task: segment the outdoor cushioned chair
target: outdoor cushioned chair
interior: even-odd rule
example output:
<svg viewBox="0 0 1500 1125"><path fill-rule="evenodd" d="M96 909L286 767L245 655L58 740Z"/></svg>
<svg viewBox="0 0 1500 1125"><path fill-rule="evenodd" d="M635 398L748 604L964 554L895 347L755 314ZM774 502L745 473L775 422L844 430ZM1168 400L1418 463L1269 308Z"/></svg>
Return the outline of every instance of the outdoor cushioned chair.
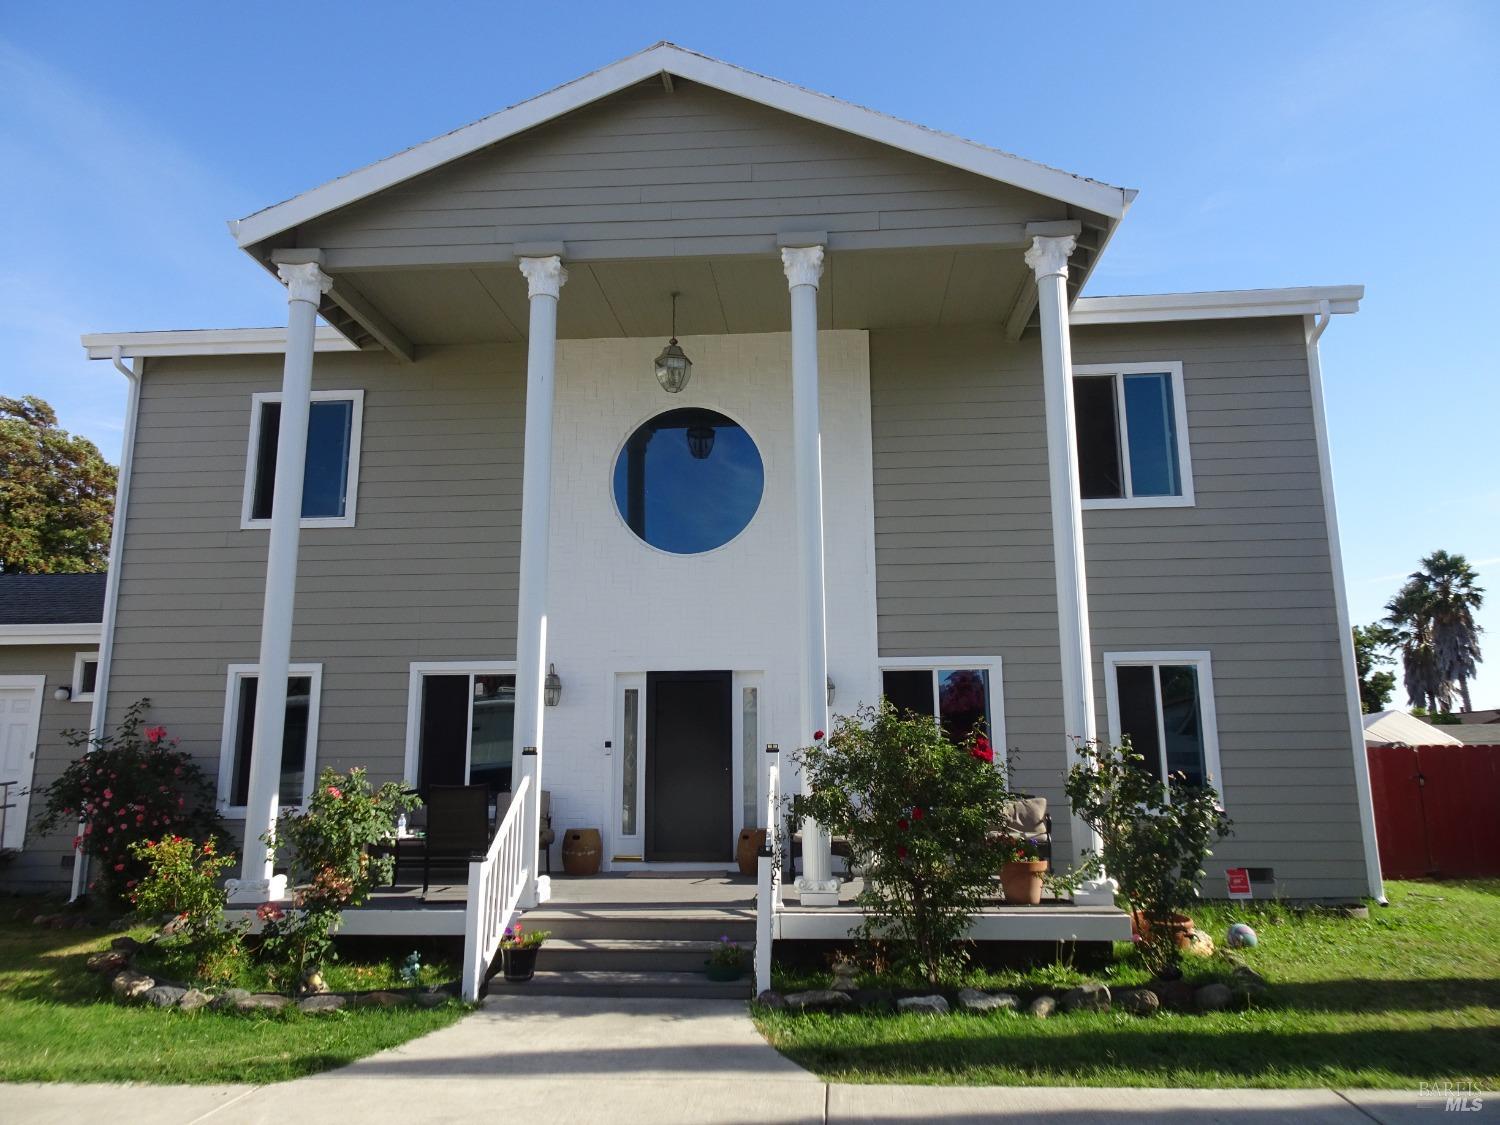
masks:
<svg viewBox="0 0 1500 1125"><path fill-rule="evenodd" d="M1040 858L1050 860L1052 847L1052 822L1048 810L1048 800L1044 797L1033 797L1019 796L1006 804L994 834L1014 839L1025 838L1035 841L1040 851Z"/></svg>
<svg viewBox="0 0 1500 1125"><path fill-rule="evenodd" d="M556 840L556 833L551 824L550 801L550 790L542 790L540 802L539 848L546 867L546 871L550 876L550 849ZM505 816L513 797L513 793L505 792L497 795L496 821L497 825Z"/></svg>
<svg viewBox="0 0 1500 1125"><path fill-rule="evenodd" d="M490 844L489 787L484 785L455 786L449 785L430 785L425 796L427 817L423 865L423 895L427 893L430 883L430 872L434 860L455 860L466 864L475 855L483 856Z"/></svg>

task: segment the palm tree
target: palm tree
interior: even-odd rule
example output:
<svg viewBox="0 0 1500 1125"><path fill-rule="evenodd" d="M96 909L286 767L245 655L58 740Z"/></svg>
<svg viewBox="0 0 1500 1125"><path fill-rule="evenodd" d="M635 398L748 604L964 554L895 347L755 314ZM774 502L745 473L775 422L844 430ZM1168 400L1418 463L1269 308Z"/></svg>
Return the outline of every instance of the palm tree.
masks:
<svg viewBox="0 0 1500 1125"><path fill-rule="evenodd" d="M1396 628L1403 659L1408 698L1412 705L1428 705L1445 712L1452 710L1452 686L1456 684L1465 710L1472 710L1468 684L1482 658L1478 639L1482 629L1474 622L1474 611L1483 605L1483 589L1476 584L1477 574L1463 555L1438 550L1422 560L1421 569L1413 573L1387 607L1389 623Z"/></svg>

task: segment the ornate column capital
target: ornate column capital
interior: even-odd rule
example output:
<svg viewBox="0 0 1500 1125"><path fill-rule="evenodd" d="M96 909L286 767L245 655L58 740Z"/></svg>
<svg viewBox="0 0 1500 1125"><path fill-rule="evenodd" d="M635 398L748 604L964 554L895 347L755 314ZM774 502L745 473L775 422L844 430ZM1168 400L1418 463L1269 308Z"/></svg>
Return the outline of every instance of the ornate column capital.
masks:
<svg viewBox="0 0 1500 1125"><path fill-rule="evenodd" d="M1074 236L1047 236L1037 235L1033 240L1031 247L1025 252L1024 259L1027 265L1032 268L1038 281L1047 276L1056 275L1066 279L1068 275L1068 260L1078 243Z"/></svg>
<svg viewBox="0 0 1500 1125"><path fill-rule="evenodd" d="M311 262L301 263L284 263L277 266L278 277L288 287L288 301L304 301L316 307L320 305L322 295L330 290L334 280L323 272L318 264Z"/></svg>
<svg viewBox="0 0 1500 1125"><path fill-rule="evenodd" d="M781 250L784 271L788 281L789 288L794 288L800 285L807 285L816 289L819 285L824 261L825 248L821 244L804 247L788 247Z"/></svg>
<svg viewBox="0 0 1500 1125"><path fill-rule="evenodd" d="M561 289L568 279L568 271L563 267L560 256L555 255L540 257L523 257L518 260L518 267L528 281L528 297L547 296L558 299Z"/></svg>

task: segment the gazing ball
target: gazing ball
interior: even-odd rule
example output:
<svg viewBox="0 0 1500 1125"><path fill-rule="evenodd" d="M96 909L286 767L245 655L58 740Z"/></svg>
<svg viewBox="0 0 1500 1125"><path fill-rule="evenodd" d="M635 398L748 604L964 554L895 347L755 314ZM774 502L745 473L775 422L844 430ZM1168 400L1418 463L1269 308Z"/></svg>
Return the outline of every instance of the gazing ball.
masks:
<svg viewBox="0 0 1500 1125"><path fill-rule="evenodd" d="M1235 923L1230 926L1227 935L1227 945L1233 948L1254 947L1259 943L1255 932L1249 925L1242 923Z"/></svg>

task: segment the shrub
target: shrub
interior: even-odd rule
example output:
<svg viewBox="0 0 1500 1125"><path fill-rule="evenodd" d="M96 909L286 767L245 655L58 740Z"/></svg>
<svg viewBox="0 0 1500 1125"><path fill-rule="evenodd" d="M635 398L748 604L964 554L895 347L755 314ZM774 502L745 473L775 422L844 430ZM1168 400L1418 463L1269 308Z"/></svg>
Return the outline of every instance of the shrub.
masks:
<svg viewBox="0 0 1500 1125"><path fill-rule="evenodd" d="M333 956L332 936L340 924L343 908L364 904L373 888L391 881L393 859L387 856L371 859L367 848L392 836L398 815L420 805L420 800L394 781L372 790L365 770L356 768L343 775L325 767L305 810L285 809L270 840L277 859L287 864L295 889L290 910L270 903L261 908L263 956L284 979L295 979L319 968Z"/></svg>
<svg viewBox="0 0 1500 1125"><path fill-rule="evenodd" d="M224 917L226 892L219 882L222 873L235 864L233 856L220 856L212 838L201 844L174 834L155 841L136 841L130 845L131 853L147 870L129 896L140 915L173 917L160 946L170 959L184 962L193 976L208 980L232 979L241 959L241 930L226 927Z"/></svg>
<svg viewBox="0 0 1500 1125"><path fill-rule="evenodd" d="M866 707L835 720L833 735L798 752L810 792L794 797L790 808L795 819L810 817L835 834L847 836L866 877L858 899L866 914L856 934L867 942L888 947L895 969L918 972L932 984L959 972L966 957L959 945L984 900L993 894L993 881L1013 845L994 833L1009 795L1004 774L992 764L988 739L976 729L962 745L951 743L933 717L900 711L885 700L879 708Z"/></svg>
<svg viewBox="0 0 1500 1125"><path fill-rule="evenodd" d="M197 840L224 841L223 824L215 809L215 786L161 725L142 730L149 700L141 699L129 706L115 734L91 738L86 731L69 730L63 735L78 755L45 791L46 799L38 827L45 832L67 823L85 822L81 836L73 840L94 863L95 877L90 887L111 902L123 905L146 873L148 864L133 851L133 844L175 835Z"/></svg>
<svg viewBox="0 0 1500 1125"><path fill-rule="evenodd" d="M1120 892L1148 924L1149 932L1139 949L1153 972L1176 963L1180 953L1165 926L1173 914L1183 913L1199 898L1199 885L1206 872L1201 868L1213 844L1230 833L1232 825L1212 787L1191 785L1182 774L1171 775L1166 786L1148 769L1144 758L1133 750L1127 737L1118 747L1098 742L1079 747L1080 762L1070 770L1065 787L1074 812L1100 835L1103 870L1119 883Z"/></svg>

